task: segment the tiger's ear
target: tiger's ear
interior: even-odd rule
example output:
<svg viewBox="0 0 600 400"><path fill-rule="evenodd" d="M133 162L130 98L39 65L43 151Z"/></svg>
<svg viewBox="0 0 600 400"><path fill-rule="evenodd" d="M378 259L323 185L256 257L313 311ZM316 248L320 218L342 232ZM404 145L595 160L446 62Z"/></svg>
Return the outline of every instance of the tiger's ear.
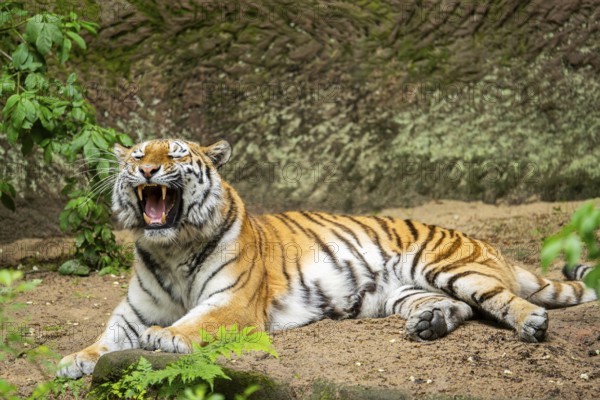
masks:
<svg viewBox="0 0 600 400"><path fill-rule="evenodd" d="M231 147L229 143L223 140L222 140L206 148L205 149L205 153L211 160L214 166L218 168L225 164L229 159L231 155Z"/></svg>
<svg viewBox="0 0 600 400"><path fill-rule="evenodd" d="M114 144L113 151L114 153L118 162L121 163L123 162L126 156L129 149L126 147L117 143Z"/></svg>

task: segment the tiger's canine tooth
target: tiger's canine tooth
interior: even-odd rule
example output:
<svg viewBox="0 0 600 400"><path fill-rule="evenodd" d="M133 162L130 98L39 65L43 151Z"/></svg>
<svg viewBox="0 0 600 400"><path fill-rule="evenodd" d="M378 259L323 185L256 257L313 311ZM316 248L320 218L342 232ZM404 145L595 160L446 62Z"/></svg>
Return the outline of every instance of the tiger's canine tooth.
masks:
<svg viewBox="0 0 600 400"><path fill-rule="evenodd" d="M161 184L162 194L162 200L164 201L166 198L167 189L166 186L162 185Z"/></svg>
<svg viewBox="0 0 600 400"><path fill-rule="evenodd" d="M161 218L161 224L165 225L164 224L166 223L166 215L164 211L163 212Z"/></svg>
<svg viewBox="0 0 600 400"><path fill-rule="evenodd" d="M137 192L139 200L142 201L143 199L143 193L142 195L143 190L142 185L138 185L140 186L137 186Z"/></svg>
<svg viewBox="0 0 600 400"><path fill-rule="evenodd" d="M149 225L151 222L151 220L149 216L144 212L143 216L146 223L147 224Z"/></svg>

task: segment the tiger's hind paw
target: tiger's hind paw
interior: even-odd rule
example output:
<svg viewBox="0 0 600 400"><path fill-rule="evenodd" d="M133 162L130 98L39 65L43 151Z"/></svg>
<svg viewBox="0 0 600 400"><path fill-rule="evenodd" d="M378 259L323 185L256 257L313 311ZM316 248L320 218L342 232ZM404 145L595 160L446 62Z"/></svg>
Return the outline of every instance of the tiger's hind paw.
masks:
<svg viewBox="0 0 600 400"><path fill-rule="evenodd" d="M185 335L178 332L175 328L171 327L163 328L158 326L154 326L147 329L140 337L140 348L148 350L160 350L172 353L191 353L192 349L191 340Z"/></svg>
<svg viewBox="0 0 600 400"><path fill-rule="evenodd" d="M448 333L448 327L444 313L440 308L434 307L428 307L424 310L418 310L415 314L411 315L406 323L406 328L409 338L419 341L424 341L435 340L444 336Z"/></svg>
<svg viewBox="0 0 600 400"><path fill-rule="evenodd" d="M520 325L518 329L519 336L521 340L534 343L540 342L544 340L548 326L548 315L545 309L538 309L529 314Z"/></svg>

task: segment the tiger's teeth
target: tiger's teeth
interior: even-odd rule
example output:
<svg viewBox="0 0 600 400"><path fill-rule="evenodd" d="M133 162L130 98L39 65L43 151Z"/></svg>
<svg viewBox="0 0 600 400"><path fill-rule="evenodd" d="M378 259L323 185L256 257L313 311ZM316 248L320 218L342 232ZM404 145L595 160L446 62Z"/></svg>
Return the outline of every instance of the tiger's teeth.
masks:
<svg viewBox="0 0 600 400"><path fill-rule="evenodd" d="M140 201L144 200L143 199L143 193L142 195L143 189L141 185L137 187L137 193Z"/></svg>
<svg viewBox="0 0 600 400"><path fill-rule="evenodd" d="M167 189L166 186L162 185L161 186L162 192L162 196L163 202L166 198Z"/></svg>
<svg viewBox="0 0 600 400"><path fill-rule="evenodd" d="M165 225L164 224L166 223L166 215L164 211L163 211L161 219L161 224ZM163 187L164 189L164 186Z"/></svg>
<svg viewBox="0 0 600 400"><path fill-rule="evenodd" d="M151 222L151 220L149 216L144 212L143 216L146 223L147 224L149 225Z"/></svg>

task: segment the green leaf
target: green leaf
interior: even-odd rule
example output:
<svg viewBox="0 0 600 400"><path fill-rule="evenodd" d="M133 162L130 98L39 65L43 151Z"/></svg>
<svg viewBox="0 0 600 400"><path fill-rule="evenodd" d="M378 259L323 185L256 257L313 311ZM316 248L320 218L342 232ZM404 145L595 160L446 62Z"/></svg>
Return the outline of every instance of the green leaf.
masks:
<svg viewBox="0 0 600 400"><path fill-rule="evenodd" d="M20 68L27 60L29 56L29 50L27 44L23 43L21 43L12 54L12 58L13 66L16 68Z"/></svg>
<svg viewBox="0 0 600 400"><path fill-rule="evenodd" d="M8 194L3 192L0 196L0 202L8 209L14 212L16 208L13 198Z"/></svg>
<svg viewBox="0 0 600 400"><path fill-rule="evenodd" d="M124 134L119 134L118 137L119 143L125 146L131 146L133 145L133 141L132 140L128 135Z"/></svg>
<svg viewBox="0 0 600 400"><path fill-rule="evenodd" d="M30 73L25 80L25 85L26 89L31 90L33 90L37 88L38 84L38 74L36 73Z"/></svg>
<svg viewBox="0 0 600 400"><path fill-rule="evenodd" d="M6 193L13 197L17 196L16 195L16 190L13 185L6 181L0 181L0 183L1 191Z"/></svg>
<svg viewBox="0 0 600 400"><path fill-rule="evenodd" d="M52 42L51 38L47 35L45 30L43 30L41 35L39 36L38 37L35 43L37 49L40 53L41 54L45 56L49 53L52 47Z"/></svg>
<svg viewBox="0 0 600 400"><path fill-rule="evenodd" d="M67 79L67 83L71 85L74 84L77 79L77 74L75 73L70 73Z"/></svg>
<svg viewBox="0 0 600 400"><path fill-rule="evenodd" d="M58 272L63 275L88 276L91 272L89 267L83 264L78 260L69 260L62 264L59 268Z"/></svg>
<svg viewBox="0 0 600 400"><path fill-rule="evenodd" d="M67 31L66 34L76 43L77 43L80 48L84 50L87 48L85 41L81 36L76 33L71 31Z"/></svg>
<svg viewBox="0 0 600 400"><path fill-rule="evenodd" d="M62 45L59 50L59 63L64 64L69 58L72 47L72 43L70 39L66 38L64 38Z"/></svg>
<svg viewBox="0 0 600 400"><path fill-rule="evenodd" d="M541 262L542 270L546 272L550 265L559 255L563 247L563 238L554 236L549 238L544 241L543 247L541 251Z"/></svg>
<svg viewBox="0 0 600 400"><path fill-rule="evenodd" d="M106 243L110 242L113 240L113 236L112 232L108 227L104 227L102 230L101 239Z"/></svg>
<svg viewBox="0 0 600 400"><path fill-rule="evenodd" d="M9 143L13 145L15 145L17 142L20 135L20 132L11 125L8 125L6 129L7 138Z"/></svg>
<svg viewBox="0 0 600 400"><path fill-rule="evenodd" d="M572 267L575 266L581 257L582 248L580 239L574 234L569 235L563 242L563 248L564 248L567 260L567 264Z"/></svg>
<svg viewBox="0 0 600 400"><path fill-rule="evenodd" d="M91 134L89 130L84 130L80 132L80 134L75 137L71 144L71 152L76 153L78 153L83 146L88 142L90 138L90 134Z"/></svg>
<svg viewBox="0 0 600 400"><path fill-rule="evenodd" d="M76 107L72 109L71 114L74 119L81 122L85 120L86 119L86 115L82 108Z"/></svg>
<svg viewBox="0 0 600 400"><path fill-rule="evenodd" d="M12 114L11 118L11 122L12 126L16 129L20 129L23 127L23 123L26 117L27 113L22 101L20 101L15 108Z"/></svg>
<svg viewBox="0 0 600 400"><path fill-rule="evenodd" d="M88 243L93 243L94 241L94 237L93 232L87 229L83 231L83 233L85 238Z"/></svg>
<svg viewBox="0 0 600 400"><path fill-rule="evenodd" d="M62 231L67 231L68 229L69 224L68 219L70 213L68 211L64 211L59 214L59 226Z"/></svg>
<svg viewBox="0 0 600 400"><path fill-rule="evenodd" d="M583 220L586 216L593 212L594 205L593 202L589 201L584 204L577 209L573 215L571 221L571 225L572 225L577 228L579 228L580 227Z"/></svg>
<svg viewBox="0 0 600 400"><path fill-rule="evenodd" d="M587 286L595 289L597 293L600 293L600 265L597 265L590 271L586 274L583 280Z"/></svg>
<svg viewBox="0 0 600 400"><path fill-rule="evenodd" d="M27 121L34 122L37 118L37 109L35 105L32 101L27 98L23 98L21 104L25 111L25 117Z"/></svg>
<svg viewBox="0 0 600 400"><path fill-rule="evenodd" d="M3 93L10 93L15 91L16 85L15 81L9 76L8 75L4 75L3 77L2 75L2 80L0 82L0 95L1 97Z"/></svg>
<svg viewBox="0 0 600 400"><path fill-rule="evenodd" d="M6 269L0 269L0 285L7 287L8 287L12 286L15 282L23 278L23 273L19 271L12 270Z"/></svg>
<svg viewBox="0 0 600 400"><path fill-rule="evenodd" d="M28 20L25 31L25 37L30 44L35 44L38 37L41 31L45 24L41 22L41 16L37 15Z"/></svg>
<svg viewBox="0 0 600 400"><path fill-rule="evenodd" d="M12 94L8 99L3 110L3 117L4 115L5 119L19 101L21 96L18 94Z"/></svg>
<svg viewBox="0 0 600 400"><path fill-rule="evenodd" d="M92 34L97 35L97 29L99 26L98 24L90 22L84 21L80 21L82 27Z"/></svg>
<svg viewBox="0 0 600 400"><path fill-rule="evenodd" d="M46 163L51 163L53 156L52 147L50 146L46 146L44 149L44 159Z"/></svg>
<svg viewBox="0 0 600 400"><path fill-rule="evenodd" d="M595 208L581 218L579 228L578 230L581 237L588 235L593 234L596 229L598 229L598 226L600 214L600 209Z"/></svg>
<svg viewBox="0 0 600 400"><path fill-rule="evenodd" d="M54 24L50 23L51 24L46 24L47 33L54 43L58 45L62 44L63 40L63 35L58 26Z"/></svg>
<svg viewBox="0 0 600 400"><path fill-rule="evenodd" d="M98 148L105 150L108 150L109 146L107 142L104 138L100 132L97 131L92 133L92 139Z"/></svg>

